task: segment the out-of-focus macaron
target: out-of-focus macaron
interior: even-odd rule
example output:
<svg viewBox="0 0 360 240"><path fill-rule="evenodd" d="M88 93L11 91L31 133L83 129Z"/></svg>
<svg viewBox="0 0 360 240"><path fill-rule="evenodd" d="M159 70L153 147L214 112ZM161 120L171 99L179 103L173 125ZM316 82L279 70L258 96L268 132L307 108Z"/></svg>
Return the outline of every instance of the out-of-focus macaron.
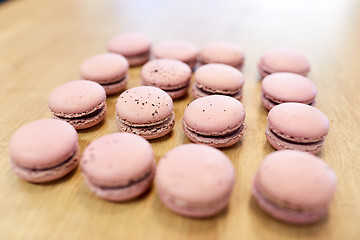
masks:
<svg viewBox="0 0 360 240"><path fill-rule="evenodd" d="M213 216L220 212L227 206L232 193L235 180L235 172L231 162L224 153L212 147L201 144L184 144L171 150L160 160L158 164L155 182L158 194L162 202L171 210L182 215L200 218Z"/></svg>
<svg viewBox="0 0 360 240"><path fill-rule="evenodd" d="M274 107L269 111L267 119L268 121L265 134L269 143L277 150L286 149L303 151L315 154L319 152L323 146L325 137L328 133L329 129L329 121L325 114L318 109L309 105L298 103L282 103Z"/></svg>
<svg viewBox="0 0 360 240"><path fill-rule="evenodd" d="M204 45L200 51L199 56L199 60L201 64L216 63L220 63L229 65L234 67L240 70L242 69L245 57L243 52L239 46L231 42L225 41L214 41L208 43Z"/></svg>
<svg viewBox="0 0 360 240"><path fill-rule="evenodd" d="M284 48L274 48L263 54L258 64L259 75L263 78L268 75L273 73L280 72L290 72L299 74L305 76L309 73L310 69L310 64L307 58L302 54L296 51L290 49Z"/></svg>
<svg viewBox="0 0 360 240"><path fill-rule="evenodd" d="M151 39L148 35L140 32L125 32L127 33L122 33L115 36L109 41L107 47L109 52L111 52L123 55L128 61L131 66L135 66L142 65L150 59Z"/></svg>
<svg viewBox="0 0 360 240"><path fill-rule="evenodd" d="M262 105L269 110L276 105L287 102L296 102L310 105L314 106L317 90L315 84L305 77L301 75L292 73L276 73L268 75L264 78L261 84L261 97Z"/></svg>
<svg viewBox="0 0 360 240"><path fill-rule="evenodd" d="M145 86L139 86L126 90L118 97L115 108L116 108L116 122L119 130L123 132L128 132L136 134L148 139L158 138L170 133L175 123L175 116L172 98L164 91L157 87Z"/></svg>
<svg viewBox="0 0 360 240"><path fill-rule="evenodd" d="M194 81L192 89L193 97L198 98L214 94L220 94L230 96L235 98L241 101L243 93L242 90L244 83L244 77L242 73L237 69L231 66L223 64L215 63L200 66L194 73Z"/></svg>
<svg viewBox="0 0 360 240"><path fill-rule="evenodd" d="M166 92L174 99L180 98L186 94L188 90L190 82L192 71L188 65L181 61L174 59L156 59L146 63L141 69L141 74L142 85L158 87Z"/></svg>
<svg viewBox="0 0 360 240"><path fill-rule="evenodd" d="M252 193L259 206L266 212L277 219L287 223L298 224L309 224L318 221L326 215L330 203L336 188L337 179L335 174L326 163L316 156L304 152L289 150L283 150L272 153L265 157L256 174L253 181Z"/></svg>
<svg viewBox="0 0 360 240"><path fill-rule="evenodd" d="M75 127L75 129L82 129L89 128L99 123L104 119L106 112L106 94L104 88L99 84L95 82L87 80L75 80L63 84L52 91L48 100L48 106L54 119L58 119L66 121Z"/></svg>
<svg viewBox="0 0 360 240"><path fill-rule="evenodd" d="M69 124L63 121L52 119L42 119L27 124L18 129L13 135L9 143L9 147L10 163L13 171L21 178L30 182L41 183L58 179L66 175L76 168L78 164L79 153L78 136L76 130Z"/></svg>
<svg viewBox="0 0 360 240"><path fill-rule="evenodd" d="M185 134L192 142L206 144L217 148L231 146L240 140L244 133L246 127L244 122L245 116L245 108L239 101L231 97L220 95L213 95L197 99L190 103L185 110L182 123Z"/></svg>
<svg viewBox="0 0 360 240"><path fill-rule="evenodd" d="M85 181L90 190L100 197L112 201L124 201L132 199L138 196L147 190L151 186L153 178L155 174L155 167L154 154L151 145L143 138L134 134L126 133L114 133L100 137L89 144L84 151L80 163Z"/></svg>
<svg viewBox="0 0 360 240"><path fill-rule="evenodd" d="M103 86L105 90L107 95L115 94L119 92L125 88L128 81L128 77L127 74L129 66L128 61L122 55L110 53L103 53L91 57L87 59L81 64L80 69L80 75L81 79L94 81L98 83Z"/></svg>
<svg viewBox="0 0 360 240"><path fill-rule="evenodd" d="M198 47L194 44L188 41L182 40L167 40L162 42L155 45L152 49L152 55L157 59L161 58L165 58L176 59L184 62L189 65L191 69L195 69L194 68L197 62L197 59L199 51Z"/></svg>

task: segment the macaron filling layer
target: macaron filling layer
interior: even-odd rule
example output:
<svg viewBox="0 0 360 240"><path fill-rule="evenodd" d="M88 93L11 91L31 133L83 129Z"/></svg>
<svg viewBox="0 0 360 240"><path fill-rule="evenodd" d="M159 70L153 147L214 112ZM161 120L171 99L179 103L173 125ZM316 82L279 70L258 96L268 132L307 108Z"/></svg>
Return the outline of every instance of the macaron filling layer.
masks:
<svg viewBox="0 0 360 240"><path fill-rule="evenodd" d="M258 180L257 182L256 177L253 186L252 191L255 198L259 205L265 209L269 214L274 216L281 220L297 224L306 224L311 223L320 219L325 215L327 211L327 207L322 207L310 209L306 209L297 207L297 208L293 207L273 201L265 196L265 195L261 193L260 188L258 185Z"/></svg>
<svg viewBox="0 0 360 240"><path fill-rule="evenodd" d="M167 134L167 133L171 131L175 123L175 114L173 111L172 115L163 120L154 123L142 124L136 124L125 121L116 116L116 122L119 129L124 132L134 133L144 137L144 138L149 139L160 137Z"/></svg>
<svg viewBox="0 0 360 240"><path fill-rule="evenodd" d="M268 95L263 92L262 93L261 97L266 101L267 101L271 104L273 105L277 105L285 102L274 98L269 95ZM316 101L312 100L310 101L298 102L301 103L313 106L315 102Z"/></svg>
<svg viewBox="0 0 360 240"><path fill-rule="evenodd" d="M57 179L65 175L74 169L77 165L79 159L80 151L78 144L76 149L71 156L61 163L51 167L41 168L42 169L35 168L31 168L18 165L14 161L10 159L10 163L15 173L27 180L33 182L45 182Z"/></svg>
<svg viewBox="0 0 360 240"><path fill-rule="evenodd" d="M235 91L227 90L223 90L208 88L200 84L196 83L193 86L193 90L197 92L196 93L202 96L204 96L216 94L230 96L236 98L238 98L242 96L242 89L240 89Z"/></svg>
<svg viewBox="0 0 360 240"><path fill-rule="evenodd" d="M112 81L113 82L103 83L99 83L100 85L105 86L109 86L118 84L126 80L127 80L128 76L127 75L123 77L118 80Z"/></svg>
<svg viewBox="0 0 360 240"><path fill-rule="evenodd" d="M87 120L94 118L96 119L101 117L105 115L106 111L106 106L105 102L103 102L98 105L98 106L91 110L84 113L76 114L78 113L71 113L73 114L67 113L57 113L51 110L52 114L54 118L62 119L67 121L71 121L71 122L75 121L75 123L79 123L84 121Z"/></svg>

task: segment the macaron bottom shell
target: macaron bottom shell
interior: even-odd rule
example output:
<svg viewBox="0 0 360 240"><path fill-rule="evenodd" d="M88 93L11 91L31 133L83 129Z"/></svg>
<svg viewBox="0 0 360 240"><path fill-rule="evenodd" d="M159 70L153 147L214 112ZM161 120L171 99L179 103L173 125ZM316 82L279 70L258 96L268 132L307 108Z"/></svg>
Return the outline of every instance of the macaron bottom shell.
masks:
<svg viewBox="0 0 360 240"><path fill-rule="evenodd" d="M229 93L222 91L220 91L204 89L203 86L200 86L194 83L192 89L193 97L197 99L198 98L204 97L216 94L221 95L229 96L241 101L242 97L242 90L237 91L236 93L230 92Z"/></svg>
<svg viewBox="0 0 360 240"><path fill-rule="evenodd" d="M63 120L67 122L73 126L76 130L86 129L94 126L101 122L105 117L106 112L107 110L105 102L103 102L90 111L83 113L78 114L74 113L56 113L51 110L52 116L55 119Z"/></svg>
<svg viewBox="0 0 360 240"><path fill-rule="evenodd" d="M186 124L184 120L182 121L183 127L183 129L186 135L192 142L197 143L201 143L214 147L219 148L231 146L241 140L246 128L246 126L243 122L240 126L228 133L222 135L221 133L214 133L207 135L200 134L193 130Z"/></svg>
<svg viewBox="0 0 360 240"><path fill-rule="evenodd" d="M27 181L35 183L43 183L59 179L63 177L75 169L78 165L80 153L79 144L74 153L67 159L61 163L56 166L42 169L34 169L22 167L17 165L10 159L10 164L13 171L17 176Z"/></svg>
<svg viewBox="0 0 360 240"><path fill-rule="evenodd" d="M128 76L126 76L118 81L105 84L99 84L105 89L106 95L111 95L117 93L118 93L126 87L128 80Z"/></svg>
<svg viewBox="0 0 360 240"><path fill-rule="evenodd" d="M107 200L116 202L123 201L127 201L135 198L139 196L147 190L152 184L153 179L155 175L156 167L154 162L152 169L148 172L144 174L141 178L134 180L129 181L128 185L121 185L117 187L116 186L108 187L100 186L93 183L91 181L85 174L84 176L85 182L91 192L92 192L99 197Z"/></svg>
<svg viewBox="0 0 360 240"><path fill-rule="evenodd" d="M319 207L321 208L305 211L288 209L280 206L268 199L263 196L259 190L256 181L255 177L252 188L252 193L255 200L262 209L274 218L286 223L304 225L313 223L318 221L322 219L327 213L327 207Z"/></svg>
<svg viewBox="0 0 360 240"><path fill-rule="evenodd" d="M181 200L182 199L176 199L168 195L164 192L158 191L159 196L164 205L174 212L184 216L195 218L204 218L211 217L219 213L227 207L230 198L230 194L222 199L216 202L210 202L205 204L195 203L191 204Z"/></svg>
<svg viewBox="0 0 360 240"><path fill-rule="evenodd" d="M165 120L155 125L145 126L134 126L133 127L131 123L125 123L125 122L120 120L120 119L117 115L116 118L116 123L119 130L119 131L124 132L133 133L142 137L149 140L152 139L159 138L166 135L171 132L175 124L175 114L173 111L172 115Z"/></svg>
<svg viewBox="0 0 360 240"><path fill-rule="evenodd" d="M324 144L324 140L322 140L311 142L297 142L288 140L276 134L267 126L265 132L266 137L271 146L278 150L286 149L293 150L297 150L307 152L314 154L317 154L322 148Z"/></svg>
<svg viewBox="0 0 360 240"><path fill-rule="evenodd" d="M138 55L126 56L125 57L128 61L130 66L133 67L142 65L148 61L150 60L150 51L143 53Z"/></svg>

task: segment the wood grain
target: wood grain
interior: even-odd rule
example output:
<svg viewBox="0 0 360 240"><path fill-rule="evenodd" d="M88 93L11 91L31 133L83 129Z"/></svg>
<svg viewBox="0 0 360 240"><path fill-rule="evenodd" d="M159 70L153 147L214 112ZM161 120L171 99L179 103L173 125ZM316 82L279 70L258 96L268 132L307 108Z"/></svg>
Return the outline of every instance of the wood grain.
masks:
<svg viewBox="0 0 360 240"><path fill-rule="evenodd" d="M35 0L10 0L0 5L0 103L1 109L0 126L0 239L228 239L285 239L347 239L360 239L360 146L359 136L360 128L359 95L360 79L360 59L358 50L360 39L360 2L355 0L284 1L280 0L228 1L160 1L111 1L67 0L57 1ZM8 162L8 142L13 132L22 125L37 119L51 117L47 107L47 98L53 89L64 82L79 79L79 66L85 58L106 50L106 43L115 34L129 30L144 31L152 36L155 43L172 38L187 39L200 46L211 40L225 39L239 44L246 52L244 97L242 101L246 108L246 123L248 127L242 142L222 150L233 162L237 175L235 188L228 208L216 217L200 220L181 217L167 210L159 200L154 187L140 198L126 203L113 203L104 201L91 194L85 185L79 169L66 178L47 184L30 184L19 179L11 172ZM260 104L260 83L258 79L256 65L262 53L274 46L286 46L304 53L311 60L312 68L309 78L318 86L317 107L327 115L331 122L330 132L320 156L334 169L338 177L338 188L328 216L319 223L303 227L287 225L272 219L258 208L251 197L250 190L253 175L263 158L273 150L266 141L264 134L267 112ZM184 136L181 126L182 113L192 98L188 96L175 102L176 126L170 135L150 142L155 152L157 161L171 148L190 141ZM82 151L93 139L116 131L114 108L117 96L107 98L108 111L106 119L102 124L88 130L79 131L80 146ZM132 68L129 72L131 78L127 88L140 85L139 68Z"/></svg>

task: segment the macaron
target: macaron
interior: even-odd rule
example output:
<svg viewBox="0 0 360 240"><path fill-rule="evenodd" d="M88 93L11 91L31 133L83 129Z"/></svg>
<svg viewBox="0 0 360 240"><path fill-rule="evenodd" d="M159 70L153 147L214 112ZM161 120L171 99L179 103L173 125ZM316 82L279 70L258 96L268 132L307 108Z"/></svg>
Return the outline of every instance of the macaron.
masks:
<svg viewBox="0 0 360 240"><path fill-rule="evenodd" d="M235 180L235 172L232 164L228 157L223 153L215 148L201 144L183 144L169 151L159 161L155 178L156 189L161 201L171 210L179 214L190 217L201 218L214 216L220 212L227 206L232 193Z"/></svg>
<svg viewBox="0 0 360 240"><path fill-rule="evenodd" d="M136 134L148 139L158 138L170 133L175 123L175 116L172 98L164 91L159 88L150 86L138 86L124 91L118 98L115 106L116 112L116 122L119 130L123 132L127 132Z"/></svg>
<svg viewBox="0 0 360 240"><path fill-rule="evenodd" d="M254 177L252 189L252 194L259 205L262 209L273 217L283 222L295 224L309 224L320 220L327 214L329 205L335 192L337 180L335 174L329 166L321 159L311 154L299 151L289 150L284 150L271 153L265 157Z"/></svg>
<svg viewBox="0 0 360 240"><path fill-rule="evenodd" d="M258 64L259 75L263 78L268 75L273 73L280 72L290 72L299 74L305 76L309 73L310 69L310 64L307 58L302 54L298 52L291 49L285 48L274 48L263 54Z"/></svg>
<svg viewBox="0 0 360 240"><path fill-rule="evenodd" d="M215 94L220 94L230 96L235 98L241 101L243 93L242 90L244 83L244 77L242 73L237 69L231 66L223 64L215 63L210 64L202 65L195 71L194 76L194 81L192 89L193 97L198 98Z"/></svg>
<svg viewBox="0 0 360 240"><path fill-rule="evenodd" d="M155 171L155 166L154 154L151 145L143 138L134 134L126 133L113 133L98 138L90 143L86 148L83 153L80 164L85 181L90 190L98 196L104 199L112 201L124 201L132 199L142 194L151 186Z"/></svg>
<svg viewBox="0 0 360 240"><path fill-rule="evenodd" d="M185 135L193 142L197 143L201 143L218 148L223 147L227 147L232 145L239 141L242 137L246 128L244 121L245 117L245 109L241 102L229 96L217 95L212 95L206 97L200 98L193 101L187 106L184 112L182 123Z"/></svg>
<svg viewBox="0 0 360 240"><path fill-rule="evenodd" d="M99 84L95 82L87 80L75 80L62 84L51 92L48 101L48 106L54 119L58 119L63 120L71 124L76 129L84 129L89 128L101 122L105 118L106 110L106 94L104 88Z"/></svg>
<svg viewBox="0 0 360 240"><path fill-rule="evenodd" d="M188 41L184 40L179 40L176 39L172 40L167 40L157 44L152 48L152 55L157 59L161 58L165 58L176 59L184 62L189 65L191 69L195 69L194 68L197 62L197 59L199 51L198 47L194 44Z"/></svg>
<svg viewBox="0 0 360 240"><path fill-rule="evenodd" d="M280 73L274 73L269 75L264 78L261 84L261 97L262 105L269 110L276 105L287 102L296 102L311 105L315 105L315 100L317 92L315 84L305 77L301 75L292 73L287 73L284 72Z"/></svg>
<svg viewBox="0 0 360 240"><path fill-rule="evenodd" d="M125 88L128 81L128 76L127 74L129 66L128 61L122 56L118 54L108 53L103 53L91 57L87 59L81 64L80 69L80 75L81 79L90 80L98 83L103 86L105 90L107 95L115 94L119 92Z"/></svg>
<svg viewBox="0 0 360 240"><path fill-rule="evenodd" d="M183 96L187 93L189 87L192 71L189 66L181 61L174 59L156 59L146 63L141 69L140 76L141 74L142 85L148 86L152 86L157 87L163 90L169 94L171 98L175 99L179 98Z"/></svg>
<svg viewBox="0 0 360 240"><path fill-rule="evenodd" d="M21 178L27 181L37 183L43 183L58 179L66 175L72 171L77 167L80 152L78 142L78 136L76 130L68 123L64 121L52 119L41 119L27 124L18 129L12 136L9 143L9 148L10 164L13 172Z"/></svg>
<svg viewBox="0 0 360 240"><path fill-rule="evenodd" d="M116 53L124 56L128 61L131 66L135 66L142 65L150 59L151 39L148 35L140 32L125 32L127 33L122 33L115 36L109 41L107 47L109 52Z"/></svg>
<svg viewBox="0 0 360 240"><path fill-rule="evenodd" d="M265 134L269 143L277 150L286 149L303 151L315 154L321 150L324 144L324 140L329 130L329 121L325 114L315 107L300 103L285 103L274 106L269 112L267 119L267 125Z"/></svg>
<svg viewBox="0 0 360 240"><path fill-rule="evenodd" d="M201 64L216 63L220 63L229 65L234 67L240 70L242 69L245 57L243 52L239 46L231 42L225 41L214 41L208 43L204 45L200 51L199 56L199 60Z"/></svg>

